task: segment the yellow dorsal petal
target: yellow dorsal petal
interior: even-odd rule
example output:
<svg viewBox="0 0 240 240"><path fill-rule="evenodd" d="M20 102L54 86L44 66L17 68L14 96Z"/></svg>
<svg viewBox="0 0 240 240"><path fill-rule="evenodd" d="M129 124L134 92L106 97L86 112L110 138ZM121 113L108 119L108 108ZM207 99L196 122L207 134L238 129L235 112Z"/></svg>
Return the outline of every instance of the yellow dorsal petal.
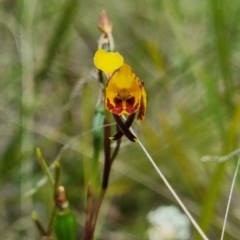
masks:
<svg viewBox="0 0 240 240"><path fill-rule="evenodd" d="M117 69L121 67L123 65L124 61L123 57L117 52L106 52L106 51L102 49L98 49L94 56L94 63L97 68L103 71L106 75L111 74Z"/></svg>

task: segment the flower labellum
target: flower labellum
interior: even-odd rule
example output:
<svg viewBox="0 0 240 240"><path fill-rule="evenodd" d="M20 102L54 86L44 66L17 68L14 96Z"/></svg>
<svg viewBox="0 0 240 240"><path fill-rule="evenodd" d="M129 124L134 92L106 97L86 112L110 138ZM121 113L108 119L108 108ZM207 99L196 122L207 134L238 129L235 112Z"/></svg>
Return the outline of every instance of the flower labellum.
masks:
<svg viewBox="0 0 240 240"><path fill-rule="evenodd" d="M146 109L146 94L142 83L138 77L134 74L130 66L124 63L121 68L113 75L106 86L106 90L105 105L108 110L114 114L119 115L125 114L130 115L134 113L139 109L138 119L141 120L144 118Z"/></svg>

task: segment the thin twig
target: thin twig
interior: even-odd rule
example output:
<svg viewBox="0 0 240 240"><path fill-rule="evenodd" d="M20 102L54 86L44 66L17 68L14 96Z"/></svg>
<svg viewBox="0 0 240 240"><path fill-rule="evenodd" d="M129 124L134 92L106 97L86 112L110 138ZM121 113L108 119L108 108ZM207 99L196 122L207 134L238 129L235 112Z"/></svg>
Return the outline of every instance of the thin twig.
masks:
<svg viewBox="0 0 240 240"><path fill-rule="evenodd" d="M55 215L56 209L56 205L55 205L52 212L50 220L48 226L47 232L47 236L50 236L53 230L54 217Z"/></svg>
<svg viewBox="0 0 240 240"><path fill-rule="evenodd" d="M93 212L94 212L94 216L92 220L91 230L93 234L95 231L96 224L98 217L99 211L102 204L102 202L104 198L106 191L106 189L102 189L102 190L98 198L98 200L96 204L96 206Z"/></svg>
<svg viewBox="0 0 240 240"><path fill-rule="evenodd" d="M234 151L227 155L223 156L205 156L200 159L205 162L210 161L224 162L227 161L236 156L239 156L240 154L240 149L238 149Z"/></svg>
<svg viewBox="0 0 240 240"><path fill-rule="evenodd" d="M38 216L36 212L33 212L32 214L32 218L41 236L47 236L47 233L41 223L38 218Z"/></svg>
<svg viewBox="0 0 240 240"><path fill-rule="evenodd" d="M238 160L236 169L234 175L230 191L228 202L225 215L224 220L224 222L222 230L221 239L219 240L223 240L226 226L228 214L229 210L232 197L233 193L233 191L235 184L239 168L240 162L240 157Z"/></svg>
<svg viewBox="0 0 240 240"><path fill-rule="evenodd" d="M80 138L81 138L86 135L92 132L93 130L98 129L98 128L94 128L79 135L71 139L70 141L63 145L63 147L59 150L58 154L55 159L53 163L49 166L49 169L53 169L54 165L54 162L57 161L59 162L63 153L68 149L71 148L71 145ZM35 194L39 188L43 187L47 182L48 178L45 176L39 180L35 185L34 187L24 193L24 197L28 197ZM101 127L98 127L100 128L104 128L102 127L109 126L116 125L116 123L109 123L111 124L104 125ZM76 150L76 151L78 150L72 147L72 149Z"/></svg>
<svg viewBox="0 0 240 240"><path fill-rule="evenodd" d="M88 185L87 192L87 203L86 212L85 216L86 216L85 224L85 228L84 239L89 240L93 239L92 238L93 233L92 230L92 225L93 213L92 209L93 209L94 198L90 182Z"/></svg>
<svg viewBox="0 0 240 240"><path fill-rule="evenodd" d="M102 180L102 189L107 189L109 178L110 171L111 167L111 143L109 138L111 134L111 129L109 125L108 127L104 127L104 166ZM105 125L106 123L107 125L108 121L105 117L104 122Z"/></svg>
<svg viewBox="0 0 240 240"><path fill-rule="evenodd" d="M138 142L140 146L153 166L165 184L176 200L190 220L195 228L204 240L209 240L208 238L197 223L192 216L185 206L176 193L167 180L155 163L154 161L148 152L143 145L139 139Z"/></svg>
<svg viewBox="0 0 240 240"><path fill-rule="evenodd" d="M47 164L44 158L43 158L41 150L38 148L37 147L36 152L39 163L42 168L43 171L49 180L49 181L53 187L54 185L54 180Z"/></svg>
<svg viewBox="0 0 240 240"><path fill-rule="evenodd" d="M61 169L61 164L60 166L59 162L55 161L54 164L55 170L55 174L54 189L54 199L56 203L56 199L58 195L58 188L60 183Z"/></svg>
<svg viewBox="0 0 240 240"><path fill-rule="evenodd" d="M167 180L154 161L151 156L146 149L140 140L138 138L138 142L143 151L153 166L154 168L165 184L174 197L177 202L180 206L184 212L188 217L192 223L195 228L204 240L209 240L208 238L197 223L185 206L176 193ZM136 136L136 133L130 128L130 129Z"/></svg>
<svg viewBox="0 0 240 240"><path fill-rule="evenodd" d="M111 164L112 164L118 153L121 145L121 138L116 141L116 146L112 154L111 159Z"/></svg>

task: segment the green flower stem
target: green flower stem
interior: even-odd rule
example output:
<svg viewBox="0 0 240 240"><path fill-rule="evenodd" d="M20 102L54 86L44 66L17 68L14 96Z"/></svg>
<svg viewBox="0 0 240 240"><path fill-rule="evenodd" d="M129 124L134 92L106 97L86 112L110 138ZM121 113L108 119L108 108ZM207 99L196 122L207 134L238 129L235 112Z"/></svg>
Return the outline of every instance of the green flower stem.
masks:
<svg viewBox="0 0 240 240"><path fill-rule="evenodd" d="M58 188L60 183L61 171L61 166L59 162L55 161L54 163L55 173L54 190L54 197L56 201L56 198L58 194Z"/></svg>
<svg viewBox="0 0 240 240"><path fill-rule="evenodd" d="M114 44L114 40L112 34L113 33L108 33L107 37L108 35L109 45L109 49L110 51L114 51L114 46L115 48Z"/></svg>
<svg viewBox="0 0 240 240"><path fill-rule="evenodd" d="M54 180L50 171L49 172L49 168L45 160L42 155L41 151L38 147L36 150L37 157L40 165L43 171L48 178L50 183L51 183L52 186L54 186Z"/></svg>
<svg viewBox="0 0 240 240"><path fill-rule="evenodd" d="M92 175L91 179L93 184L93 190L90 184L88 185L87 196L87 204L85 226L85 231L84 240L91 240L94 238L94 234L96 223L102 202L104 198L106 190L108 186L109 177L112 163L118 152L120 147L121 140L116 138L117 142L116 148L111 156L111 143L110 139L111 133L111 128L109 125L109 120L111 115L108 111L104 110L104 101L102 101L96 109L94 118L93 123L93 156ZM102 143L104 146L104 167L102 179L102 188L100 194L95 202L95 197L94 193L97 186L98 178L98 167L100 152L102 149ZM108 33L109 34L101 34L98 45L98 49L103 49L107 51L114 51L114 42L112 34ZM99 71L98 74L98 80L103 86L101 99L103 100L103 97L105 94L105 88L109 79L105 76L103 72Z"/></svg>
<svg viewBox="0 0 240 240"><path fill-rule="evenodd" d="M111 166L111 146L110 148L111 143L110 142L111 128L107 119L105 119L104 122L105 127L104 128L104 163L104 167L102 181L102 190L103 190L107 189L109 177Z"/></svg>
<svg viewBox="0 0 240 240"><path fill-rule="evenodd" d="M33 212L32 214L32 218L41 236L48 236L47 232L45 230L39 220L38 216L36 212Z"/></svg>
<svg viewBox="0 0 240 240"><path fill-rule="evenodd" d="M49 237L51 235L53 231L54 217L56 213L56 206L55 206L52 212L50 220L48 225L47 234Z"/></svg>
<svg viewBox="0 0 240 240"><path fill-rule="evenodd" d="M84 239L86 240L90 240L92 239L94 234L94 230L92 228L92 222L94 210L94 196L92 190L91 184L89 182L87 190L87 202L86 213L85 226Z"/></svg>
<svg viewBox="0 0 240 240"><path fill-rule="evenodd" d="M97 191L98 185L98 180L99 162L99 158L102 148L103 129L104 115L104 107L102 103L96 108L95 113L95 115L93 119L93 159L92 164L91 179L93 190L95 193Z"/></svg>
<svg viewBox="0 0 240 240"><path fill-rule="evenodd" d="M26 0L22 2L21 8L19 4L19 7L15 10L19 13L20 19L19 17L17 28L19 28L19 35L16 39L18 43L19 49L18 48L21 64L21 131L21 177L20 181L21 197L21 201L20 205L21 209L21 217L29 215L33 206L33 202L31 197L26 198L25 194L32 186L33 163L32 161L34 154L34 136L33 132L34 128L35 97L34 88L34 75L35 63L34 54L33 31L33 25L35 13L37 2L36 0ZM31 233L27 236L31 239L34 237Z"/></svg>
<svg viewBox="0 0 240 240"><path fill-rule="evenodd" d="M94 213L94 218L93 216L91 227L92 237L93 239L93 234L95 230L96 224L98 217L98 216L102 202L104 198L106 191L107 190L103 189L100 194L97 202L96 205Z"/></svg>

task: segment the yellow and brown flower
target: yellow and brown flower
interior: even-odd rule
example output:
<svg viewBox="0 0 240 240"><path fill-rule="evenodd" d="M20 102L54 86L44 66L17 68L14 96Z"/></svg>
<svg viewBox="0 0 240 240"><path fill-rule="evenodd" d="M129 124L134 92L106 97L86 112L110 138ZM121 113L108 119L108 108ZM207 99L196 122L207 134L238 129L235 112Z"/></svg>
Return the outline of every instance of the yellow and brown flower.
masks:
<svg viewBox="0 0 240 240"><path fill-rule="evenodd" d="M106 109L116 115L120 115L125 114L130 115L134 113L139 110L138 120L143 120L145 116L146 108L146 93L143 84L137 76L133 72L130 66L124 63L124 59L119 53L107 52L100 48L96 53L94 57L94 63L96 67L104 72L109 80L108 81L106 87L105 105Z"/></svg>

